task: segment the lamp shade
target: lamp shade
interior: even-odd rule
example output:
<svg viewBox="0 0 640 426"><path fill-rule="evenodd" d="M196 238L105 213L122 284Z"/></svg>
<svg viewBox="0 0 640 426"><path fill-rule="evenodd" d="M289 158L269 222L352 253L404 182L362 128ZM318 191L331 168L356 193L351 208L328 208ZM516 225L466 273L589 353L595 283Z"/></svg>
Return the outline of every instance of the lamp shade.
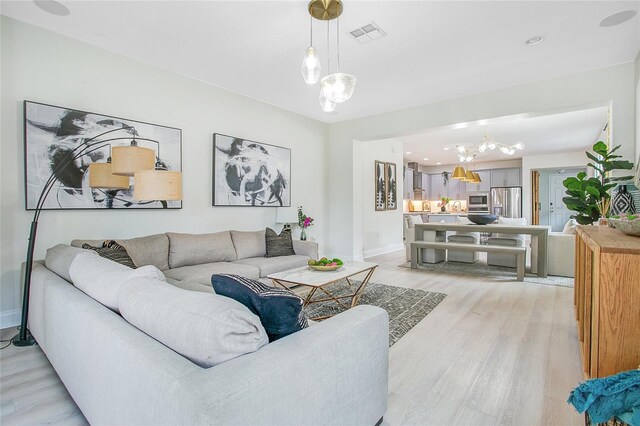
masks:
<svg viewBox="0 0 640 426"><path fill-rule="evenodd" d="M482 181L479 174L475 172L473 172L474 180L473 182L476 183L481 183Z"/></svg>
<svg viewBox="0 0 640 426"><path fill-rule="evenodd" d="M466 172L466 177L464 180L467 182L473 182L475 178L472 171L468 169Z"/></svg>
<svg viewBox="0 0 640 426"><path fill-rule="evenodd" d="M321 81L321 89L324 93L327 99L335 103L339 103L344 102L351 98L354 92L356 84L356 78L352 75L344 73L335 73L324 77Z"/></svg>
<svg viewBox="0 0 640 426"><path fill-rule="evenodd" d="M134 178L134 191L133 198L137 201L170 201L182 199L182 174L176 171L156 170L143 170L135 173Z"/></svg>
<svg viewBox="0 0 640 426"><path fill-rule="evenodd" d="M465 171L463 167L458 165L454 170L452 177L454 179L465 179L466 177L466 175Z"/></svg>
<svg viewBox="0 0 640 426"><path fill-rule="evenodd" d="M116 175L112 174L112 163L92 163L89 167L89 185L91 188L102 189L129 189L129 177Z"/></svg>
<svg viewBox="0 0 640 426"><path fill-rule="evenodd" d="M154 149L135 146L118 146L112 148L112 173L117 175L126 176L133 176L136 172L144 170L154 170L156 157Z"/></svg>
<svg viewBox="0 0 640 426"><path fill-rule="evenodd" d="M297 209L294 207L278 207L276 210L276 223L281 224L298 224L298 218Z"/></svg>

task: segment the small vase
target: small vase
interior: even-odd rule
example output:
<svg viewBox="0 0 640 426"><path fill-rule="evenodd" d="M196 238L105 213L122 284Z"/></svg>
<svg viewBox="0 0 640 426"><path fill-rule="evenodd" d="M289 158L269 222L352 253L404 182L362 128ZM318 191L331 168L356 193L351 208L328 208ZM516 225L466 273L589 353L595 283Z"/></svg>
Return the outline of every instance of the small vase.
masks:
<svg viewBox="0 0 640 426"><path fill-rule="evenodd" d="M306 232L305 228L302 228L300 236L300 240L302 241L306 241L307 237L306 234Z"/></svg>
<svg viewBox="0 0 640 426"><path fill-rule="evenodd" d="M441 212L446 212L446 206L442 206L441 208Z"/></svg>
<svg viewBox="0 0 640 426"><path fill-rule="evenodd" d="M598 224L601 226L605 226L609 225L609 223L608 218L604 217L601 217L599 220Z"/></svg>

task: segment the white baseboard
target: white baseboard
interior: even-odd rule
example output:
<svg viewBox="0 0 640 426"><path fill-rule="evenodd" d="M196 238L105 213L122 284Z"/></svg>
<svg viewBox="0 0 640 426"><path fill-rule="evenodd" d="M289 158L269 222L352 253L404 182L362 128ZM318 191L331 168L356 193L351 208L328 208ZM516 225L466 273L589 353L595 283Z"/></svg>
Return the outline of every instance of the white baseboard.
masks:
<svg viewBox="0 0 640 426"><path fill-rule="evenodd" d="M7 311L0 313L0 329L3 329L19 325L20 321L21 309L15 309L13 310Z"/></svg>
<svg viewBox="0 0 640 426"><path fill-rule="evenodd" d="M399 244L396 244L388 246L369 250L365 250L363 253L363 257L366 258L385 254L397 251L404 250L404 244L403 243Z"/></svg>

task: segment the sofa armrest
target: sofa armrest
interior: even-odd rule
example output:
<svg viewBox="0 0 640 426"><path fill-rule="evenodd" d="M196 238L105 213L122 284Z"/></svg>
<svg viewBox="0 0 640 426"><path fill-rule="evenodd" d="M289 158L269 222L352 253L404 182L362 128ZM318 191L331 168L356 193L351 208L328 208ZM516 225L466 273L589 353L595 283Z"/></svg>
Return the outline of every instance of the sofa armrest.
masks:
<svg viewBox="0 0 640 426"><path fill-rule="evenodd" d="M184 423L205 424L324 424L374 425L383 416L387 406L388 378L388 313L377 307L362 305L272 343L251 354L239 357L208 369L193 373L181 379L178 384L187 394L183 396L199 407Z"/></svg>
<svg viewBox="0 0 640 426"><path fill-rule="evenodd" d="M293 248L296 255L300 255L307 256L312 259L318 259L318 243L313 241L309 241L293 240Z"/></svg>

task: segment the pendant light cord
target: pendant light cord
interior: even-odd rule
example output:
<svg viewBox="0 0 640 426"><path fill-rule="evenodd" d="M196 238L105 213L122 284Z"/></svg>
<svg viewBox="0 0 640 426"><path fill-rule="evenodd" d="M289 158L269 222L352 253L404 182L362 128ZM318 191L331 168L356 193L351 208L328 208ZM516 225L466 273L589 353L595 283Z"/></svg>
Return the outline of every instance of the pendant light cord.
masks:
<svg viewBox="0 0 640 426"><path fill-rule="evenodd" d="M330 22L331 21L327 20L327 75L330 75L330 27Z"/></svg>
<svg viewBox="0 0 640 426"><path fill-rule="evenodd" d="M313 44L313 18L310 14L310 45L312 48Z"/></svg>
<svg viewBox="0 0 640 426"><path fill-rule="evenodd" d="M339 33L340 35L339 24L339 16L336 20L337 24L337 73L341 72L340 71L340 40Z"/></svg>

